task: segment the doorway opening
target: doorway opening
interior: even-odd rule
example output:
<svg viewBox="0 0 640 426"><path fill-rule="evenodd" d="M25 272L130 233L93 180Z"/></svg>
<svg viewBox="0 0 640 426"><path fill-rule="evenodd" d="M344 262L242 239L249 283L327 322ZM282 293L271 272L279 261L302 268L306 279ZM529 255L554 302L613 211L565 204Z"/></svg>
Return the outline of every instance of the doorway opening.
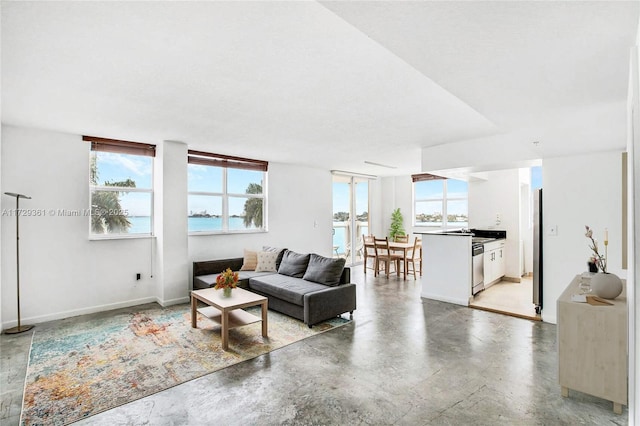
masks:
<svg viewBox="0 0 640 426"><path fill-rule="evenodd" d="M346 265L354 265L363 262L364 252L363 235L369 234L369 179L363 177L333 174L333 226L332 230L333 252L333 257L341 257L346 259Z"/></svg>
<svg viewBox="0 0 640 426"><path fill-rule="evenodd" d="M536 198L539 199L538 190L542 189L542 166L534 166L527 169L520 169L519 198L517 206L520 215L509 214L513 221L509 226L513 228L515 220L519 215L519 229L515 228L519 233L519 238L515 241L508 242L509 257L511 261L519 264L518 273L512 268L512 273L493 283L485 283L485 289L472 297L469 306L474 308L540 321L542 282L541 274L535 271L541 266L542 254L535 249L536 245L540 248L542 235L541 224L542 211L536 209Z"/></svg>

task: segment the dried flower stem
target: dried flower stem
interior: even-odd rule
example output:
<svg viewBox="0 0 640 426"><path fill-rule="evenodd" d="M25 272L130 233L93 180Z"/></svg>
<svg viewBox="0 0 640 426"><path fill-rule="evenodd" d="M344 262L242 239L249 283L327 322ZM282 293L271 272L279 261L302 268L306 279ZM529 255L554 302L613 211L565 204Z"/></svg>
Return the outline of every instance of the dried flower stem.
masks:
<svg viewBox="0 0 640 426"><path fill-rule="evenodd" d="M606 273L607 263L606 258L608 242L609 241L605 240L605 256L601 255L598 250L598 246L596 241L593 237L593 231L588 227L590 226L585 226L586 230L585 236L591 240L590 249L594 252L594 256L596 265L602 272Z"/></svg>

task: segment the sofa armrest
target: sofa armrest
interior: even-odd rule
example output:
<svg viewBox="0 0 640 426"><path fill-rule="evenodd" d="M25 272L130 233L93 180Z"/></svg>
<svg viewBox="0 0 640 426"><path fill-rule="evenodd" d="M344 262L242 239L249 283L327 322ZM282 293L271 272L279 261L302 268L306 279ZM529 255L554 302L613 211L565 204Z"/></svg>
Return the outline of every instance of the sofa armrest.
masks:
<svg viewBox="0 0 640 426"><path fill-rule="evenodd" d="M340 284L346 284L351 282L350 273L350 267L344 267L340 280Z"/></svg>
<svg viewBox="0 0 640 426"><path fill-rule="evenodd" d="M304 295L303 303L304 309L304 322L310 326L324 320L332 318L346 312L352 313L356 308L356 285L352 283L348 283L333 287L327 287L326 289Z"/></svg>
<svg viewBox="0 0 640 426"><path fill-rule="evenodd" d="M244 259L242 258L231 258L229 259L225 259L206 261L193 262L193 273L192 275L193 289L202 288L196 284L196 277L204 275L218 274L230 267L233 271L238 271L242 266Z"/></svg>
<svg viewBox="0 0 640 426"><path fill-rule="evenodd" d="M221 273L228 268L230 268L234 271L238 271L242 266L243 262L243 258L232 258L228 259L224 259L207 261L193 262L193 276L213 274Z"/></svg>

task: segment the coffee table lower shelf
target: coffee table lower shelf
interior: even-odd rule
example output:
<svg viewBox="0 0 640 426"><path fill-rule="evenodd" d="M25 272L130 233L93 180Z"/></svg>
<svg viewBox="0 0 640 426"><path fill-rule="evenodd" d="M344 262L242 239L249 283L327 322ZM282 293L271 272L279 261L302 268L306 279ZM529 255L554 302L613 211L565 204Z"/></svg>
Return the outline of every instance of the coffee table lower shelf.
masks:
<svg viewBox="0 0 640 426"><path fill-rule="evenodd" d="M229 329L243 326L262 321L263 319L241 309L236 309L228 313L228 317L229 323L228 327ZM200 308L196 310L217 324L222 326L222 312L216 308L211 306Z"/></svg>

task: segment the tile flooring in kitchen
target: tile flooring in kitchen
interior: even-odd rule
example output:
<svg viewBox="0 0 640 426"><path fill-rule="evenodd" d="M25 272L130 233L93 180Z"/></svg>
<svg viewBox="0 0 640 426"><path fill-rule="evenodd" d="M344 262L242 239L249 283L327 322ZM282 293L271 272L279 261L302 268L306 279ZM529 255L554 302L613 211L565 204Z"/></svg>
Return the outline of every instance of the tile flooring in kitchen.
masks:
<svg viewBox="0 0 640 426"><path fill-rule="evenodd" d="M488 311L507 314L518 317L535 320L541 320L540 315L535 313L535 307L532 301L533 285L532 277L524 276L519 283L507 281L501 281L475 295L470 305L471 307Z"/></svg>

